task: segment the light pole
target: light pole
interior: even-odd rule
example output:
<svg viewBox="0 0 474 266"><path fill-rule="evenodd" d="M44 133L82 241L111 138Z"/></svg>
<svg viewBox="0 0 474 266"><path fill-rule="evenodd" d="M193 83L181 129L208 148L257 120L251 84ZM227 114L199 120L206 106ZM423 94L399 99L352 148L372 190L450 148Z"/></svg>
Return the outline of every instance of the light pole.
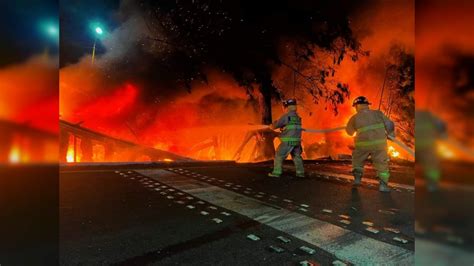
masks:
<svg viewBox="0 0 474 266"><path fill-rule="evenodd" d="M103 33L103 31L101 27L96 27L95 30L95 35L93 47L92 54L92 64L94 64L95 54L96 47L96 43L98 36L102 35Z"/></svg>

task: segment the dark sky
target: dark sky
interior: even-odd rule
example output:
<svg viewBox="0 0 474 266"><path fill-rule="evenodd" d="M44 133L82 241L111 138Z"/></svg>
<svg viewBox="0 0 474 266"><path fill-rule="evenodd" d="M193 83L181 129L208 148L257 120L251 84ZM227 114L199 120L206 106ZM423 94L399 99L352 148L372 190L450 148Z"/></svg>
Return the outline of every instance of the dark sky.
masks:
<svg viewBox="0 0 474 266"><path fill-rule="evenodd" d="M47 36L41 27L45 23L49 23L58 25L58 0L24 0L6 1L0 1L0 9L2 12L2 16L0 16L0 66L14 63L22 61L34 54L41 53L47 46L50 52L56 53L58 50L57 40Z"/></svg>
<svg viewBox="0 0 474 266"><path fill-rule="evenodd" d="M185 87L188 91L197 80L206 81L205 70L210 69L217 69L228 72L241 85L247 88L256 83L266 87L272 87L271 74L274 66L281 63L281 41L290 39L295 42L300 50L311 52L315 46L340 52L342 48L336 48L332 45L334 40L340 37L345 41L344 46L349 50L357 49L358 43L353 37L349 24L349 16L358 8L364 5L365 1L345 0L275 0L271 2L250 0L185 0L108 0L104 1L84 0L62 0L60 13L61 31L61 46L60 63L61 67L76 63L83 55L91 53L95 35L89 24L94 21L101 23L112 36L106 36L110 54L116 55L119 50L126 51L118 57L102 56L98 58L107 64L98 64L108 77L116 82L131 81L140 84L152 97L159 86L173 91ZM130 17L145 20L143 26L133 31L143 31L141 35L133 37L133 33L125 30L127 24L125 20ZM118 27L128 35L118 39L115 33L111 33ZM103 42L97 42L99 54L104 53ZM164 42L151 40L166 38Z"/></svg>
<svg viewBox="0 0 474 266"><path fill-rule="evenodd" d="M65 65L77 62L80 57L87 53L90 53L94 42L94 36L90 27L90 23L97 22L104 26L105 29L110 32L121 23L117 20L115 15L119 8L120 0L60 0L61 41L61 65ZM99 42L97 46L98 54L104 51Z"/></svg>

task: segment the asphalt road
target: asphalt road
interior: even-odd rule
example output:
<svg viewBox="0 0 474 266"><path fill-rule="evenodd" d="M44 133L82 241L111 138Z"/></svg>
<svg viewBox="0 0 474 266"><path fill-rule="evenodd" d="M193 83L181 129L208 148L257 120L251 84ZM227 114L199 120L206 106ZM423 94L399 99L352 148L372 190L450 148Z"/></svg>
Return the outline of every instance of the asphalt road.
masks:
<svg viewBox="0 0 474 266"><path fill-rule="evenodd" d="M334 262L356 263L366 259L372 249L380 248L376 260L389 260L399 257L412 257L414 248L414 192L409 190L394 191L390 194L379 193L376 186L366 184L354 190L347 180L314 176L304 180L294 180L289 173L278 179L267 178L268 166L264 164L229 165L194 164L184 167L149 167L145 170L124 168L117 166L102 170L98 167L76 169L63 168L60 180L60 218L61 265L97 265L101 264L138 265L296 265L305 260L322 265L330 265ZM312 249L313 255L300 250L303 245ZM260 237L257 241L249 239L248 234ZM278 224L274 222L285 219L291 222ZM395 241L394 236L407 241L405 243ZM368 226L376 229L377 233L367 231ZM282 235L289 243L279 240ZM232 202L237 202L242 205L234 206ZM224 197L233 197L225 202Z"/></svg>
<svg viewBox="0 0 474 266"><path fill-rule="evenodd" d="M443 164L443 177L439 192L429 194L417 177L415 198L411 182L404 182L404 174L410 166L395 166L392 177L394 189L390 195L378 193L374 175L369 166L363 187L353 189L347 176L349 163L313 161L305 163L309 179L293 180L291 163L286 164L283 178L275 179L265 177L271 165L267 163L243 164L207 162L177 164L116 164L63 166L59 179L57 166L16 166L0 167L0 205L1 223L0 265L56 265L61 250L60 265L296 265L305 260L324 265L340 262L348 264L367 264L367 260L384 264L401 264L411 257L416 248L415 259L417 265L473 265L474 229L472 173L470 164ZM313 255L300 250L303 245L312 249ZM368 221L379 233L368 232ZM252 233L260 239L255 241L248 238ZM407 241L406 243L395 241L394 236ZM280 235L290 242L280 241Z"/></svg>
<svg viewBox="0 0 474 266"><path fill-rule="evenodd" d="M56 265L59 257L58 249L59 245L58 241L59 235L58 229L59 225L58 207L59 203L58 178L59 174L57 165L32 165L28 166L0 166L0 265Z"/></svg>

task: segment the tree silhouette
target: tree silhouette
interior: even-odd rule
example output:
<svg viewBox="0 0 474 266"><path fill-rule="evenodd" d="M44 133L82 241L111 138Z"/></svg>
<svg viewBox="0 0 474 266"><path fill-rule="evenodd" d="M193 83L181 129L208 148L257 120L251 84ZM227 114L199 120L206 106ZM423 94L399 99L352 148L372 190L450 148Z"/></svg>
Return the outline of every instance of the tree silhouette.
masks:
<svg viewBox="0 0 474 266"><path fill-rule="evenodd" d="M257 93L261 109L261 123L266 124L272 123L272 114L271 105L272 99L280 99L284 96L274 83L271 75L277 67L284 66L292 70L301 82L298 88L312 95L315 102L322 100L332 103L335 113L338 105L350 94L346 86L326 82L328 77L334 75L335 67L348 55L355 61L364 53L351 31L349 15L359 3L350 3L344 0L328 1L302 0L286 1L278 0L269 2L244 0L240 1L202 0L185 1L177 0L146 1L142 0L140 4L152 39L160 53L160 61L171 74L176 75L176 81L191 92L191 83L197 80L208 82L203 69L214 67L233 76L237 83L248 91L249 96ZM284 56L281 51L284 39L291 40L295 55L293 59ZM329 64L317 64L315 59L318 55L314 50L319 50L333 58Z"/></svg>

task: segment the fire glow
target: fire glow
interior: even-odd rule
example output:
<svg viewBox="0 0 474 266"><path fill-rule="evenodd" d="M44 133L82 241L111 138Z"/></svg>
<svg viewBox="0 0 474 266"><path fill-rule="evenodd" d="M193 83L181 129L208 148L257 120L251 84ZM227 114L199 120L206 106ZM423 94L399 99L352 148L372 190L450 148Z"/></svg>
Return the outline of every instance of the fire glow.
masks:
<svg viewBox="0 0 474 266"><path fill-rule="evenodd" d="M124 77L131 79L123 82L111 79L97 67L91 65L85 56L79 63L60 68L60 98L62 119L74 123L84 122L82 126L109 136L198 160L233 160L236 152L247 134L256 128L248 124L261 124L261 110L258 102L260 95L244 88L229 74L220 69L203 69L207 78L207 83L192 82L190 94L183 88L177 88L171 93L169 88L158 87L166 85L146 84L156 90L156 99L149 99L147 93L151 88L142 88L142 81L132 82L137 77ZM370 28L374 33L367 37L361 37L362 46L371 52L370 57L362 58L355 63L349 58L343 59L332 80L350 84L350 101L354 96L365 95L376 107L380 98L380 90L384 77L386 60L393 43L402 43L410 53L413 48L411 13L403 12L393 12L393 10L412 10L411 5L395 4L375 6L376 11L369 21L371 26L367 26L367 16L363 15L354 19L354 29L361 29ZM330 128L344 125L355 110L348 102L339 106L337 116L324 101L314 105L314 100L301 86L295 90L296 84L293 71L285 66L275 66L271 77L275 86L283 93L282 97L295 97L301 104L298 111L302 118L304 127L317 129ZM339 154L350 154L354 139L343 132L328 134L303 134L304 159L312 159L329 156L336 159ZM242 151L239 162L254 161L255 145L261 136L254 134ZM67 157L68 162L80 161L80 147L76 145L76 155L69 142ZM272 104L273 121L282 114L280 101L274 100ZM111 160L99 154L99 149L93 149L93 161ZM400 21L404 24L394 26L385 23L388 16L391 21ZM402 157L404 153L393 150L391 157ZM323 57L316 56L315 61L321 61ZM281 43L283 52L286 43ZM115 159L122 158L118 153ZM278 139L273 143L278 146ZM168 93L161 95L161 91ZM392 118L398 114L392 114Z"/></svg>
<svg viewBox="0 0 474 266"><path fill-rule="evenodd" d="M389 146L388 148L388 152L391 157L396 158L400 156L400 152L397 151L393 146Z"/></svg>
<svg viewBox="0 0 474 266"><path fill-rule="evenodd" d="M13 145L10 151L9 156L9 161L10 163L15 164L20 163L21 159L21 153L19 147L15 145Z"/></svg>

